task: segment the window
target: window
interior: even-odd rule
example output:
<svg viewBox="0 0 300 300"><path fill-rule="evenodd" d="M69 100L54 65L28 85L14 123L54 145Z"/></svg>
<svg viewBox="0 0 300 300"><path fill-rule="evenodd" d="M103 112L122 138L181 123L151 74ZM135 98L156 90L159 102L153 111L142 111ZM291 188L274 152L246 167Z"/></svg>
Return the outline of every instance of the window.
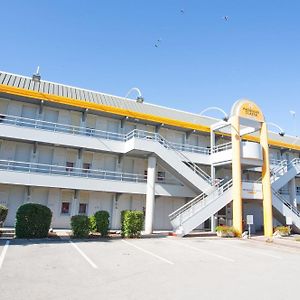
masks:
<svg viewBox="0 0 300 300"><path fill-rule="evenodd" d="M163 171L159 171L157 174L157 180L160 181L164 181L165 179L165 172Z"/></svg>
<svg viewBox="0 0 300 300"><path fill-rule="evenodd" d="M90 168L91 164L89 163L83 163L83 173L89 173Z"/></svg>
<svg viewBox="0 0 300 300"><path fill-rule="evenodd" d="M79 214L86 214L87 212L87 204L85 203L80 203L79 206Z"/></svg>
<svg viewBox="0 0 300 300"><path fill-rule="evenodd" d="M66 162L66 171L68 172L72 172L73 171L74 163L72 162Z"/></svg>
<svg viewBox="0 0 300 300"><path fill-rule="evenodd" d="M61 209L61 214L69 214L70 212L70 203L68 202L62 202Z"/></svg>

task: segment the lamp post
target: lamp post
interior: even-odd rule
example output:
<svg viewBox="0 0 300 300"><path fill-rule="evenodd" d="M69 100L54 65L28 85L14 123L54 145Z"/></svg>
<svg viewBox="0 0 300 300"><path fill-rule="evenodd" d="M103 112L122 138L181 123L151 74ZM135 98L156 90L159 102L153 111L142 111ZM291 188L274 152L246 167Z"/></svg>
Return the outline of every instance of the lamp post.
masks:
<svg viewBox="0 0 300 300"><path fill-rule="evenodd" d="M136 98L136 102L141 103L145 102L144 101L144 99L141 92L139 88L135 87L134 87L130 89L127 93L125 97L125 98L129 98L127 97L134 91L136 91L138 93L138 97Z"/></svg>
<svg viewBox="0 0 300 300"><path fill-rule="evenodd" d="M200 112L200 115L204 115L204 113L208 112L206 111L216 110L220 112L224 115L223 119L224 121L228 121L229 117L227 113L222 109L218 107L214 107L216 106L212 107L209 107L205 109Z"/></svg>
<svg viewBox="0 0 300 300"><path fill-rule="evenodd" d="M283 137L285 135L285 131L278 125L272 122L268 122L266 123L269 127L269 125L274 127L278 129L279 131L279 133L278 134Z"/></svg>

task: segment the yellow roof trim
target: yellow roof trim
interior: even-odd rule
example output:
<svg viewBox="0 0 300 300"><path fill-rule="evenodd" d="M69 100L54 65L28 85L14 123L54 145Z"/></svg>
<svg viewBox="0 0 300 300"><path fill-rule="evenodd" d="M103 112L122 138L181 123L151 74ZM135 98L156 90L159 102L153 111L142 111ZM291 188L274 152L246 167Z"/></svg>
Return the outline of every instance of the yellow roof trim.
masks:
<svg viewBox="0 0 300 300"><path fill-rule="evenodd" d="M167 124L167 125L205 132L210 132L210 128L207 126L172 119L138 112L121 108L95 103L54 95L39 92L0 84L0 92L8 94L12 94L18 96L26 97L58 103L82 108L86 108L124 116L127 116L133 118L141 119L153 122ZM298 150L300 151L300 146L294 144L290 144L283 142L269 139L269 144L274 146L291 149ZM246 135L244 139L251 141L259 142L258 137Z"/></svg>
<svg viewBox="0 0 300 300"><path fill-rule="evenodd" d="M210 132L210 128L207 126L200 125L193 123L186 122L152 115L138 112L121 108L95 103L60 96L43 93L35 91L18 88L4 85L0 83L0 92L19 96L32 98L52 102L74 106L83 108L87 108L99 111L103 111L109 113L126 116L133 118L141 119L158 123L161 123L178 127L197 130L206 132Z"/></svg>

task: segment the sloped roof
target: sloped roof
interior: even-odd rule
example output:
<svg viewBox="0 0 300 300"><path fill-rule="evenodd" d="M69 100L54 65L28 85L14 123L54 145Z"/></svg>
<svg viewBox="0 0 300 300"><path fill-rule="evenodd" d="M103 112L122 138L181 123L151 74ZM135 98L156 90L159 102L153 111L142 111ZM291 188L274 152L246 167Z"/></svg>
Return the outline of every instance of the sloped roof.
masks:
<svg viewBox="0 0 300 300"><path fill-rule="evenodd" d="M118 109L113 113L123 112L119 114L126 115L127 112L135 113L138 118L149 120L146 116L152 116L157 117L158 120L172 120L169 124L173 125L178 123L178 127L182 127L183 123L185 128L195 129L199 130L204 129L207 133L209 126L221 120L197 114L160 106L145 102L139 103L133 100L127 98L70 86L62 84L42 80L39 82L34 82L31 77L23 76L0 71L0 85L22 90L23 91L30 91L42 99L43 99L42 95L48 95L53 97L69 99L68 103L69 105L81 103L84 108L84 103L98 105L100 111L104 107L110 107ZM280 137L277 133L269 131L269 136L270 144L280 147L300 150L300 142L297 137L289 136Z"/></svg>

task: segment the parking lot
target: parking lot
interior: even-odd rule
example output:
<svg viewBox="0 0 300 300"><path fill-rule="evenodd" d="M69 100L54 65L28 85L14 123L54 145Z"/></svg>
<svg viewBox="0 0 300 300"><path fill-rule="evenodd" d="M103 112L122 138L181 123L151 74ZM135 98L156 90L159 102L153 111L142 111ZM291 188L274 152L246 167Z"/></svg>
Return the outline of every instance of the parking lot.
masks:
<svg viewBox="0 0 300 300"><path fill-rule="evenodd" d="M203 238L184 238L166 237L143 239L127 240L115 239L82 241L65 239L37 240L0 240L0 268L1 300L8 299L254 299L299 299L299 291L298 287L300 263L300 250L260 242L231 239Z"/></svg>

